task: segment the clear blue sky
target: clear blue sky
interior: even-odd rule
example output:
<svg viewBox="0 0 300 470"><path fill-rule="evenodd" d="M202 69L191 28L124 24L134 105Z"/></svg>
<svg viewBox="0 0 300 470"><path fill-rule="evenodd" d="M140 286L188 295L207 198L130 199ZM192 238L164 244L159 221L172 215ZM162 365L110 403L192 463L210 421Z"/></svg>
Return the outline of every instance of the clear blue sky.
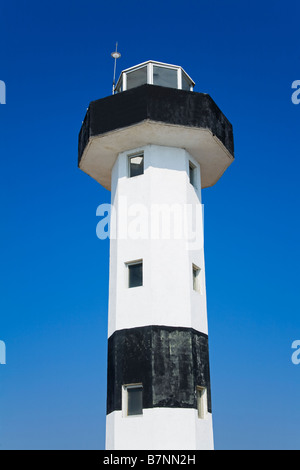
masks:
<svg viewBox="0 0 300 470"><path fill-rule="evenodd" d="M77 168L77 136L89 102L111 94L113 60L109 55L118 39L122 57L118 64L120 70L150 59L182 65L196 82L196 91L209 93L234 126L236 160L217 185L204 191L206 264L215 442L217 449L300 449L299 422L300 367L291 363L291 343L300 338L299 301L299 176L300 170L299 137L300 107L292 104L291 82L300 79L299 23L300 1L219 0L128 2L72 1L12 1L0 4L0 77L7 85L7 105L0 105L0 193L1 201L0 338L7 344L7 366L0 365L0 449L100 449L104 448L106 384L106 348L108 293L108 242L96 239L96 207L109 200L111 194Z"/></svg>

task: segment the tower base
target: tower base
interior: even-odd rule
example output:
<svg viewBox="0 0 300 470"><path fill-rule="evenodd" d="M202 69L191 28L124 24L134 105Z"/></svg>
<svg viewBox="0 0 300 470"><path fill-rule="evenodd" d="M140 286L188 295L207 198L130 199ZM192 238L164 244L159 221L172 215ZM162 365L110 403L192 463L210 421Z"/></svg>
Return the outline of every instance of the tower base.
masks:
<svg viewBox="0 0 300 470"><path fill-rule="evenodd" d="M155 408L153 409L144 409L142 416L127 417L123 419L122 411L116 411L111 413L107 416L106 427L107 432L106 439L106 450L145 450L145 443L147 443L147 450L214 450L212 422L212 416L210 412L205 420L199 420L197 410L193 409ZM141 427L141 420L143 420L143 424Z"/></svg>

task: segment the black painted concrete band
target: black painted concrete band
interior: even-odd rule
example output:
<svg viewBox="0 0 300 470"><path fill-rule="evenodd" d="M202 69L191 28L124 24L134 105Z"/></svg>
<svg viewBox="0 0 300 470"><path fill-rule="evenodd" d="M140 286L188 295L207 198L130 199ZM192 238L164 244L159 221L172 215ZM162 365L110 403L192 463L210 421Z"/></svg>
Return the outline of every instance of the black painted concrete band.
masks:
<svg viewBox="0 0 300 470"><path fill-rule="evenodd" d="M211 399L209 361L208 336L193 329L185 328L161 326L148 326L117 331L108 339L108 367L107 414L122 409L122 386L126 384L143 383L143 408L161 407L184 408L197 408L196 386L207 387L208 411L211 412Z"/></svg>
<svg viewBox="0 0 300 470"><path fill-rule="evenodd" d="M91 137L98 136L117 129L121 129L147 120L169 124L210 129L213 134L220 140L230 153L234 156L233 128L231 124L218 107L210 96L206 94L150 85L143 85L136 88L91 102L87 112L79 135L78 152L78 164Z"/></svg>

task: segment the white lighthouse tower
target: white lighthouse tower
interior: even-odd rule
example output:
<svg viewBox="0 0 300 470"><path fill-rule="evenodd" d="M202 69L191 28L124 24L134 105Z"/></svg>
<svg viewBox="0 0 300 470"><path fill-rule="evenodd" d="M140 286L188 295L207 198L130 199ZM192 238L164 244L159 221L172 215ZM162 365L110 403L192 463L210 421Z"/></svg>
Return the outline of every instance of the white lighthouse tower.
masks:
<svg viewBox="0 0 300 470"><path fill-rule="evenodd" d="M181 67L153 61L149 61L123 71L117 83L114 95L92 102L89 107L79 137L79 167L111 192L112 215L111 220L110 271L108 335L108 371L106 448L110 450L190 450L213 449L213 437L204 257L203 244L203 224L201 206L201 189L214 185L233 161L234 157L232 126L208 94L194 93L194 82ZM197 215L197 243L189 243L180 232L189 211Z"/></svg>

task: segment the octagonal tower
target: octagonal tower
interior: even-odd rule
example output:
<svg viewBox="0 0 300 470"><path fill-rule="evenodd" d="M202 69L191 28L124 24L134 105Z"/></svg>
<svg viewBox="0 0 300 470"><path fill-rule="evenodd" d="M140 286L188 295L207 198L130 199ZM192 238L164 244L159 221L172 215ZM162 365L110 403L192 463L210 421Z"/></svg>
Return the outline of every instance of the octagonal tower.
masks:
<svg viewBox="0 0 300 470"><path fill-rule="evenodd" d="M233 161L234 155L232 126L208 94L194 93L194 82L181 67L153 61L149 61L123 71L116 85L116 94L93 102L89 107L79 135L79 167L110 191L114 217L111 218L110 270L108 336L108 372L106 449L172 450L181 449L213 449L213 439L204 258L203 239L203 220L201 206L201 189L214 185ZM187 237L182 229L190 213L194 213L192 225L196 221L196 242ZM140 217L133 230L127 228L138 211Z"/></svg>

